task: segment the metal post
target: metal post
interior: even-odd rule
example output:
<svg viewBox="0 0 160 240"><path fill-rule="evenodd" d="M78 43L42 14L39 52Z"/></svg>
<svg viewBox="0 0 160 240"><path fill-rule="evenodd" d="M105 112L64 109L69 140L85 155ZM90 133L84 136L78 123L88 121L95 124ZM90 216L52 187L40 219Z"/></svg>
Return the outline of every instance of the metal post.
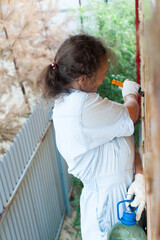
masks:
<svg viewBox="0 0 160 240"><path fill-rule="evenodd" d="M83 22L83 17L81 15L80 19L81 25L82 31L84 27ZM81 1L81 0L79 0L79 5L81 9L81 4L82 6Z"/></svg>
<svg viewBox="0 0 160 240"><path fill-rule="evenodd" d="M66 209L67 214L70 218L71 216L71 211L69 199L69 195L67 185L66 176L65 178L64 164L64 160L60 154L56 146L55 140L54 135L55 137L54 130L54 126L52 126L52 131L53 141L55 146L57 159L57 162L59 170L61 184L63 193L64 201Z"/></svg>
<svg viewBox="0 0 160 240"><path fill-rule="evenodd" d="M140 53L139 38L139 22L140 24L139 15L139 0L135 0L135 19L136 35L136 60L137 76L137 83L140 84L140 61L141 63L140 58ZM140 96L138 99L139 107L141 103L140 100Z"/></svg>

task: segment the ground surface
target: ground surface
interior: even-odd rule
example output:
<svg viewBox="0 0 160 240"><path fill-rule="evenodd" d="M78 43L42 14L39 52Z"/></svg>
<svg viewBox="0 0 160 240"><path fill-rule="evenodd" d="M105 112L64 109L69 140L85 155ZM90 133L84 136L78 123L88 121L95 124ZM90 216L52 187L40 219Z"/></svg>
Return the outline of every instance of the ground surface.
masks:
<svg viewBox="0 0 160 240"><path fill-rule="evenodd" d="M59 239L57 240L82 240L80 232L80 228L79 223L77 226L75 223L77 216L77 210L75 206L73 208L73 204L71 204L71 218L70 218L66 215L64 219L64 220L60 234ZM72 191L71 196L70 198L75 200L76 198L77 200L77 192L75 190L75 186Z"/></svg>

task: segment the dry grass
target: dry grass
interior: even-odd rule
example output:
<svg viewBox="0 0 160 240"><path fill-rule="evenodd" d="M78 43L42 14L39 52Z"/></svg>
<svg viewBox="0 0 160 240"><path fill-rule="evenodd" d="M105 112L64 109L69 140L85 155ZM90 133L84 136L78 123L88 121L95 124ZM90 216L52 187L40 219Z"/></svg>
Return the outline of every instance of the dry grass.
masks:
<svg viewBox="0 0 160 240"><path fill-rule="evenodd" d="M55 52L63 40L64 36L67 35L66 30L70 19L64 19L63 23L59 24L56 19L59 10L57 7L57 1L50 1L35 0L29 1L5 0L0 2L0 66L0 117L1 121L0 126L0 143L7 141L12 141L23 122L20 118L26 117L31 113L32 105L36 103L40 95L35 95L35 87L36 79L39 73L44 67L44 66L53 61ZM13 86L20 91L19 95L21 95L17 103L14 101L15 97L13 91ZM0 146L0 154L4 153L4 148Z"/></svg>

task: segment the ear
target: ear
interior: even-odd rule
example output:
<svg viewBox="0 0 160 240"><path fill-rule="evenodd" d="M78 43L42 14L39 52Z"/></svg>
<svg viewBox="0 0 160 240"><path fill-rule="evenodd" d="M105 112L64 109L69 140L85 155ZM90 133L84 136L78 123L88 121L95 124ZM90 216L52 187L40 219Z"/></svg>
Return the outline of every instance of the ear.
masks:
<svg viewBox="0 0 160 240"><path fill-rule="evenodd" d="M85 85L86 85L87 80L87 76L86 75L82 75L78 78L78 82L81 87Z"/></svg>

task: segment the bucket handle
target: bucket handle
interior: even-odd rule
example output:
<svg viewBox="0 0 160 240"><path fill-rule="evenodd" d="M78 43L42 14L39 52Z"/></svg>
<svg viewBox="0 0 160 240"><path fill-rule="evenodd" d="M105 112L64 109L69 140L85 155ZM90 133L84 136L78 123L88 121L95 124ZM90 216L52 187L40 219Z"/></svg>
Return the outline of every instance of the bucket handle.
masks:
<svg viewBox="0 0 160 240"><path fill-rule="evenodd" d="M118 220L122 220L121 219L119 216L119 206L121 203L128 202L132 202L134 200L124 200L119 202L118 201L117 208L117 212Z"/></svg>

